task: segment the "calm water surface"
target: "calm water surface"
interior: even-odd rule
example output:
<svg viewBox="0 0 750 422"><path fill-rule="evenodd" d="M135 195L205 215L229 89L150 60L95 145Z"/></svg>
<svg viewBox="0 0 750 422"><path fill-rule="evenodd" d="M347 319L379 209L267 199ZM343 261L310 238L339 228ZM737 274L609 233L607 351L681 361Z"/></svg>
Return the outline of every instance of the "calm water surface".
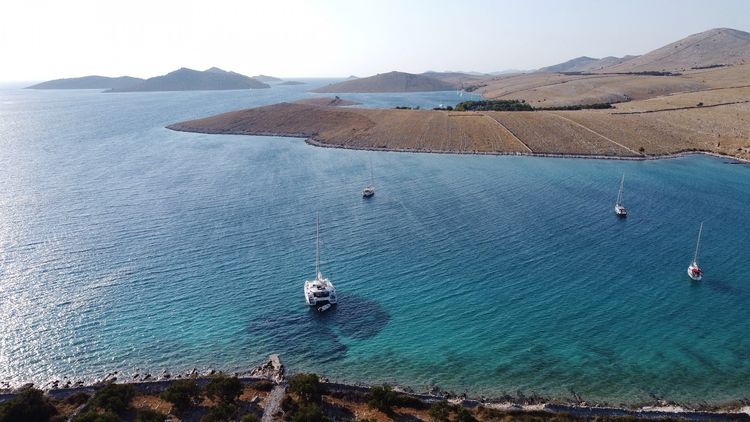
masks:
<svg viewBox="0 0 750 422"><path fill-rule="evenodd" d="M568 398L573 390L586 399L633 403L655 395L688 402L729 400L750 395L750 235L750 167L703 156L645 162L383 153L314 148L297 139L176 133L163 128L168 123L241 108L312 96L304 91L326 81L310 81L310 85L257 91L106 94L91 91L0 91L0 381L42 383L65 376L93 380L112 370L161 372L213 367L244 371L275 351L295 371L318 371L338 380L397 383L423 389L433 386L476 394L531 393ZM341 303L335 310L319 316L303 305L302 282L314 276L315 212L321 212L322 272L336 283ZM415 94L341 95L377 107L453 104L462 99L453 92ZM703 283L690 282L686 274L700 222L706 221L700 261L706 272ZM618 220L611 210L623 172L628 219ZM377 195L366 202L359 193L369 178L369 161L373 162Z"/></svg>

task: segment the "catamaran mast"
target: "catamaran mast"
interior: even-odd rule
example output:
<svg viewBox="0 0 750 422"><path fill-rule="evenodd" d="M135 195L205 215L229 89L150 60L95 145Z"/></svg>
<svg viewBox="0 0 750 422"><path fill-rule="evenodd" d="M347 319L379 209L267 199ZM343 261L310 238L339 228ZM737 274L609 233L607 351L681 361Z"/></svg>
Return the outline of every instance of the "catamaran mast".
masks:
<svg viewBox="0 0 750 422"><path fill-rule="evenodd" d="M703 222L701 222L698 239L696 245L695 253L694 254L693 263L697 263L697 258L699 247L701 237L702 233Z"/></svg>
<svg viewBox="0 0 750 422"><path fill-rule="evenodd" d="M319 269L319 259L320 255L319 248L319 214L320 213L316 214L316 278L320 272Z"/></svg>

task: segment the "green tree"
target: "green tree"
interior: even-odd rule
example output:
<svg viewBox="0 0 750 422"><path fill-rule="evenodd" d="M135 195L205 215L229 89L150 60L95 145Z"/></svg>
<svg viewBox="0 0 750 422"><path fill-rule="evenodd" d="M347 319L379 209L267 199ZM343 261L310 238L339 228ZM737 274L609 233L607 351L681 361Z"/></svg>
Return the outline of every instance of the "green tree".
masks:
<svg viewBox="0 0 750 422"><path fill-rule="evenodd" d="M452 409L450 404L446 400L442 400L436 402L432 404L428 412L431 419L437 422L445 422L449 421L450 414Z"/></svg>
<svg viewBox="0 0 750 422"><path fill-rule="evenodd" d="M199 403L201 396L199 387L193 379L185 379L183 380L178 380L173 383L161 394L161 398L172 404L174 414L182 413Z"/></svg>
<svg viewBox="0 0 750 422"><path fill-rule="evenodd" d="M477 420L471 413L471 412L464 407L457 404L456 409L456 422L477 422Z"/></svg>
<svg viewBox="0 0 750 422"><path fill-rule="evenodd" d="M302 373L300 374L296 374L289 379L289 390L298 395L303 402L310 403L315 403L320 402L324 390L317 375L312 373L307 374Z"/></svg>
<svg viewBox="0 0 750 422"><path fill-rule="evenodd" d="M292 416L292 422L322 422L326 419L323 414L319 406L315 403L306 403L297 410Z"/></svg>
<svg viewBox="0 0 750 422"><path fill-rule="evenodd" d="M370 388L370 399L368 402L368 407L375 408L384 412L390 412L392 408L396 403L398 398L397 394L394 392L388 384L381 386L377 386Z"/></svg>
<svg viewBox="0 0 750 422"><path fill-rule="evenodd" d="M0 404L0 422L29 422L46 421L58 412L41 390L31 388L24 391L17 395L12 399L4 403Z"/></svg>
<svg viewBox="0 0 750 422"><path fill-rule="evenodd" d="M235 402L242 392L243 388L241 381L236 377L229 377L223 374L221 374L212 378L206 387L206 395L213 400L217 400L222 403L228 404L232 404Z"/></svg>
<svg viewBox="0 0 750 422"><path fill-rule="evenodd" d="M242 417L241 422L257 422L259 421L258 417L255 414L249 413L247 414L246 414Z"/></svg>
<svg viewBox="0 0 750 422"><path fill-rule="evenodd" d="M167 415L157 411L150 409L139 409L136 415L135 422L164 422L167 417Z"/></svg>
<svg viewBox="0 0 750 422"><path fill-rule="evenodd" d="M201 418L201 422L224 422L235 421L238 411L237 407L231 404L222 402L217 405L213 407Z"/></svg>
<svg viewBox="0 0 750 422"><path fill-rule="evenodd" d="M119 422L120 418L116 414L111 412L98 413L91 411L77 415L73 420L75 422Z"/></svg>
<svg viewBox="0 0 750 422"><path fill-rule="evenodd" d="M93 401L93 405L102 409L111 411L117 413L121 413L128 409L131 401L135 395L135 390L132 385L122 384L117 384L111 383L99 390L95 395Z"/></svg>

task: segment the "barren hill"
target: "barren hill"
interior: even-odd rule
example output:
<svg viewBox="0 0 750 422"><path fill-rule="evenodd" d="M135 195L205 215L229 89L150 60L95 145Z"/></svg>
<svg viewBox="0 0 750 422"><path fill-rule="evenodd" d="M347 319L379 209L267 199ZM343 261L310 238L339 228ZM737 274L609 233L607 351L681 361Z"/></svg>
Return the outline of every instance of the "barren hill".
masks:
<svg viewBox="0 0 750 422"><path fill-rule="evenodd" d="M213 67L205 71L198 71L186 68L182 68L162 76L154 77L138 83L124 87L110 90L110 92L168 91L209 90L259 89L262 88L269 88L269 85L258 81L247 76Z"/></svg>
<svg viewBox="0 0 750 422"><path fill-rule="evenodd" d="M439 91L451 90L456 89L456 85L431 77L423 75L418 75L395 71L364 78L353 79L329 85L313 90L313 92L324 93L365 93L388 92L406 92Z"/></svg>
<svg viewBox="0 0 750 422"><path fill-rule="evenodd" d="M636 57L637 56L625 56L621 58L610 56L600 59L593 58L585 56L582 56L556 65L546 67L538 69L541 72L589 72L599 70L626 62Z"/></svg>
<svg viewBox="0 0 750 422"><path fill-rule="evenodd" d="M680 40L623 63L605 68L603 72L631 72L654 71L683 71L692 69L717 65L735 64L744 62L750 62L750 33L727 28L718 28L692 35Z"/></svg>
<svg viewBox="0 0 750 422"><path fill-rule="evenodd" d="M126 76L120 77L108 77L93 75L82 77L51 80L27 87L27 89L121 89L144 81L143 79Z"/></svg>

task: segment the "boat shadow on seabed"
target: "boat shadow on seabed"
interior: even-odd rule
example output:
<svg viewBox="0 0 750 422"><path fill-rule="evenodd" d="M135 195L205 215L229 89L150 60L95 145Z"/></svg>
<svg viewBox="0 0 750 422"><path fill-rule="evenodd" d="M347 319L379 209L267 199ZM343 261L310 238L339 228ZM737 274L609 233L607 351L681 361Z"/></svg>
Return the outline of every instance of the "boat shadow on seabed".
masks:
<svg viewBox="0 0 750 422"><path fill-rule="evenodd" d="M338 338L342 337L359 340L369 339L378 334L388 323L390 316L377 302L360 296L349 294L338 294L338 304L323 312L319 312L316 307L312 307L306 312L293 314L281 313L252 321L248 325L246 331L249 337L255 341L262 340L270 351L285 356L293 355L299 357L315 358L317 362L341 360L346 354L347 348Z"/></svg>

